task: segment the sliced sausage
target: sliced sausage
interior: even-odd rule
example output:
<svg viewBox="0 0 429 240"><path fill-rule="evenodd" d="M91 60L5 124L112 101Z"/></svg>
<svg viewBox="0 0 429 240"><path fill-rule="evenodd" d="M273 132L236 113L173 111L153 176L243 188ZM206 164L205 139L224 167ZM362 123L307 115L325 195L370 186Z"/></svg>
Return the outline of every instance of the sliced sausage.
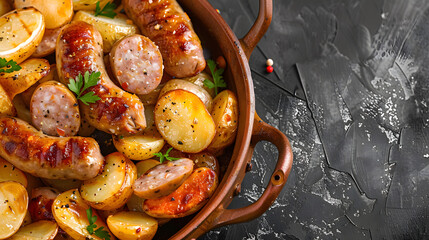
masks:
<svg viewBox="0 0 429 240"><path fill-rule="evenodd" d="M123 0L122 3L127 14L139 27L143 35L148 37L160 48L166 72L172 76L180 78L196 75L204 69L206 65L200 40L193 29L190 19L177 2L176 0L160 0L156 1L150 0Z"/></svg>
<svg viewBox="0 0 429 240"><path fill-rule="evenodd" d="M35 176L44 178L55 179L74 179L85 180L95 177L100 171L104 164L104 159L100 151L99 145L93 138L77 137L50 137L37 130L25 121L16 118L6 117L0 117L0 156L18 168Z"/></svg>
<svg viewBox="0 0 429 240"><path fill-rule="evenodd" d="M56 57L58 73L62 83L68 84L70 78L73 79L80 74L98 72L102 73L96 85L87 89L83 94L91 91L101 99L94 103L84 104L80 102L80 106L81 114L86 116L88 123L100 130L111 134L120 135L128 135L141 132L146 126L143 104L138 97L123 90L114 84L108 76L105 69L103 59L102 38L99 32L91 25L81 21L77 21L65 26L60 34L56 49Z"/></svg>
<svg viewBox="0 0 429 240"><path fill-rule="evenodd" d="M32 118L32 122L35 127L50 136L75 136L79 130L81 119L77 100L73 93L64 85L55 81L48 81L39 85L32 96L30 104L30 110Z"/></svg>
<svg viewBox="0 0 429 240"><path fill-rule="evenodd" d="M151 216L159 218L177 218L187 216L194 213L203 207L204 205L213 194L217 186L218 182L216 174L213 170L204 167L202 168L197 168L185 182L177 189L169 195L155 199L146 199L143 204L143 208L144 212Z"/></svg>
<svg viewBox="0 0 429 240"><path fill-rule="evenodd" d="M34 188L32 191L31 198L28 209L30 213L33 222L41 220L46 220L55 221L54 216L53 218L51 207L54 200L60 193L60 192L53 188L47 187L42 187L38 188Z"/></svg>
<svg viewBox="0 0 429 240"><path fill-rule="evenodd" d="M60 32L61 32L61 28L56 28L54 29L45 29L45 32L41 42L40 43L37 47L35 52L33 53L32 57L36 57L36 58L40 57L44 57L54 52L55 50L57 38Z"/></svg>
<svg viewBox="0 0 429 240"><path fill-rule="evenodd" d="M192 173L194 164L192 160L185 158L183 158L178 160L169 162L156 166L145 173L136 180L133 186L134 193L141 198L150 199L158 198L169 194L178 188Z"/></svg>
<svg viewBox="0 0 429 240"><path fill-rule="evenodd" d="M141 35L136 34L124 38L115 43L110 53L110 62L112 67L113 73L123 89L136 94L147 94L154 90L159 84L162 78L163 72L163 65L161 53L159 51L157 46L149 39Z"/></svg>

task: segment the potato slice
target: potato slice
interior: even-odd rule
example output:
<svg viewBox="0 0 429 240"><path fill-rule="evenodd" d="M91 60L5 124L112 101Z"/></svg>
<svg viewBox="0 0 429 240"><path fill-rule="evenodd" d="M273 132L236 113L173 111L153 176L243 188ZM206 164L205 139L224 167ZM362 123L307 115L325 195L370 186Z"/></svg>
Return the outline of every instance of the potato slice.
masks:
<svg viewBox="0 0 429 240"><path fill-rule="evenodd" d="M155 109L155 123L158 130L165 140L173 147L181 151L191 153L196 153L205 149L210 143L214 137L215 133L215 125L203 102L194 94L185 90L178 89L178 90L169 91L160 98L157 103Z"/></svg>
<svg viewBox="0 0 429 240"><path fill-rule="evenodd" d="M50 240L54 239L58 231L58 224L52 221L42 220L41 221L35 222L25 226L19 229L19 231L17 232L11 237L7 240Z"/></svg>
<svg viewBox="0 0 429 240"><path fill-rule="evenodd" d="M161 136L145 135L121 136L117 136L113 135L113 141L114 145L118 151L122 153L127 157L133 160L144 160L153 157L153 154L158 152L164 147L165 141Z"/></svg>
<svg viewBox="0 0 429 240"><path fill-rule="evenodd" d="M0 16L1 16L7 13L12 10L11 5L10 5L8 0L0 0Z"/></svg>
<svg viewBox="0 0 429 240"><path fill-rule="evenodd" d="M62 26L71 21L73 13L73 5L72 0L60 0L62 1L54 0L42 0L44 1L36 0L14 0L14 4L17 9L25 8L29 7L33 7L40 11L43 15L45 20L45 25L47 29L53 29L58 28Z"/></svg>
<svg viewBox="0 0 429 240"><path fill-rule="evenodd" d="M197 168L185 181L180 187L170 194L161 198L144 200L143 209L148 215L158 218L177 218L187 216L196 212L205 204L212 195L217 186L217 177L215 172L208 168L202 167L204 168Z"/></svg>
<svg viewBox="0 0 429 240"><path fill-rule="evenodd" d="M37 45L41 42L45 28L45 22L42 14L34 8L27 8L29 9L16 10L3 15L0 19L0 32L2 32L2 41L0 41L0 58L6 58L6 60L15 60L18 64L22 62L32 55L36 49Z"/></svg>
<svg viewBox="0 0 429 240"><path fill-rule="evenodd" d="M96 8L96 3L99 2L100 2L100 7L103 8L108 2L112 2L112 0L73 0L73 8L75 11L80 10L95 10Z"/></svg>
<svg viewBox="0 0 429 240"><path fill-rule="evenodd" d="M16 95L25 91L42 78L48 74L50 70L50 66L48 61L44 59L29 59L19 65L23 68L21 70L9 73L0 73L0 83L11 99L13 99Z"/></svg>
<svg viewBox="0 0 429 240"><path fill-rule="evenodd" d="M45 184L62 192L72 189L77 188L82 184L82 181L81 180L71 179L65 179L67 180L59 179L42 179L42 182Z"/></svg>
<svg viewBox="0 0 429 240"><path fill-rule="evenodd" d="M17 232L22 223L27 212L28 204L28 196L27 192L25 188L22 184L15 182L9 181L11 182L0 182L0 239L4 239L11 236L16 232Z"/></svg>
<svg viewBox="0 0 429 240"><path fill-rule="evenodd" d="M148 105L152 105L156 104L157 101L160 95L159 94L162 89L165 85L166 84L162 83L158 85L156 89L155 89L151 92L147 94L143 94L137 95L145 106Z"/></svg>
<svg viewBox="0 0 429 240"><path fill-rule="evenodd" d="M211 111L212 107L212 100L213 102L211 95L203 88L191 82L183 80L177 79L173 79L169 81L168 81L162 89L159 94L160 98L163 95L167 92L172 90L181 89L186 90L193 93L199 97L200 99L204 104L209 112Z"/></svg>
<svg viewBox="0 0 429 240"><path fill-rule="evenodd" d="M81 114L81 122L78 133L78 136L82 136L87 137L91 135L95 130L95 127L88 122L86 114L82 111Z"/></svg>
<svg viewBox="0 0 429 240"><path fill-rule="evenodd" d="M213 98L216 96L214 88L208 88L208 87L204 85L204 81L207 79L213 82L213 79L211 75L205 72L202 72L194 76L186 78L182 78L182 80L185 80L190 82L196 85L205 89L211 96Z"/></svg>
<svg viewBox="0 0 429 240"><path fill-rule="evenodd" d="M53 215L60 228L62 229L73 238L79 240L84 240L88 239L101 240L101 239L94 235L90 235L86 228L89 224L87 215L86 210L90 208L90 206L86 204L80 195L78 189L71 189L59 195L54 201L52 205L52 209ZM92 211L93 215L97 216L97 220L94 224L98 227L104 227L103 231L104 230L108 231L110 236L111 236L111 240L116 239L110 232L105 224L98 215L96 211Z"/></svg>
<svg viewBox="0 0 429 240"><path fill-rule="evenodd" d="M189 155L189 159L193 160L195 164L195 168L204 167L210 168L211 169L216 172L216 175L219 176L220 170L220 166L218 161L214 155L208 152L204 151L199 153Z"/></svg>
<svg viewBox="0 0 429 240"><path fill-rule="evenodd" d="M228 90L224 90L216 96L213 102L213 109L211 113L216 126L216 134L214 138L208 147L208 151L215 154L222 152L221 150L230 145L234 142L237 133L238 121L238 104L237 99L235 95L232 91Z"/></svg>
<svg viewBox="0 0 429 240"><path fill-rule="evenodd" d="M17 113L18 118L19 118L27 122L31 122L31 115L30 111L25 104L21 94L19 94L14 97L13 101L12 101Z"/></svg>
<svg viewBox="0 0 429 240"><path fill-rule="evenodd" d="M133 192L131 187L136 179L137 177L137 169L133 162L120 153L116 152L106 156L106 165L105 165L102 173L96 177L92 179L84 181L80 189L80 193L82 197L88 204L97 209L104 210L111 210L119 208L124 205L131 196Z"/></svg>
<svg viewBox="0 0 429 240"><path fill-rule="evenodd" d="M110 52L111 49L114 43L120 39L126 36L134 34L139 33L138 27L125 15L120 13L116 15L113 19L108 17L100 16L95 16L94 12L84 11L79 11L74 15L73 21L83 21L88 23L94 26L100 33L103 39L103 49L104 53Z"/></svg>
<svg viewBox="0 0 429 240"><path fill-rule="evenodd" d="M144 213L138 212L124 212L126 211L109 216L107 219L107 224L114 235L120 239L125 240L149 240L153 238L158 228L158 221Z"/></svg>
<svg viewBox="0 0 429 240"><path fill-rule="evenodd" d="M3 115L15 116L16 114L17 113L12 101L0 83L0 115L5 114Z"/></svg>
<svg viewBox="0 0 429 240"><path fill-rule="evenodd" d="M0 158L0 182L10 181L14 181L20 183L25 187L27 187L27 178L25 174L20 170L7 161L1 157Z"/></svg>

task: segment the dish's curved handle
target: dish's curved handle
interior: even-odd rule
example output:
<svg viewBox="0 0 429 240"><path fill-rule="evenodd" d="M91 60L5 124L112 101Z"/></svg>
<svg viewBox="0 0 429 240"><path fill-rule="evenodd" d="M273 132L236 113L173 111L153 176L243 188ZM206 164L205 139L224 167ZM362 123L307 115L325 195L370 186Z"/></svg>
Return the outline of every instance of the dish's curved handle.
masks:
<svg viewBox="0 0 429 240"><path fill-rule="evenodd" d="M259 0L259 13L257 19L249 31L240 41L242 47L246 56L249 59L252 52L265 33L267 31L272 19L272 0Z"/></svg>
<svg viewBox="0 0 429 240"><path fill-rule="evenodd" d="M293 153L288 138L279 130L264 122L255 113L255 118L250 150L251 148L252 151L257 143L264 140L272 143L278 148L278 158L276 166L269 183L261 197L255 202L248 206L237 209L221 209L218 217L214 222L212 228L216 228L221 226L248 221L256 218L265 213L278 196L287 180L288 177L291 170L293 159ZM248 154L249 162L250 162L252 154Z"/></svg>

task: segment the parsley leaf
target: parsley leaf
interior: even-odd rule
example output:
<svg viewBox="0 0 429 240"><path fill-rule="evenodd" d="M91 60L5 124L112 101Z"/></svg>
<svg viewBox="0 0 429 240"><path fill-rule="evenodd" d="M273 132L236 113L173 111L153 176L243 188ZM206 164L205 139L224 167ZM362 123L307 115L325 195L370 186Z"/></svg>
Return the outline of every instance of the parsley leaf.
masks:
<svg viewBox="0 0 429 240"><path fill-rule="evenodd" d="M100 2L99 0L96 4L95 14L93 15L98 16L98 15L105 16L111 18L113 18L118 14L114 12L116 6L117 5L112 2L108 2L103 8L102 10L100 7Z"/></svg>
<svg viewBox="0 0 429 240"><path fill-rule="evenodd" d="M160 163L163 163L164 162L164 158L165 159L169 161L173 161L181 159L179 158L170 157L169 155L169 152L173 149L172 147L168 149L164 155L162 152L154 153L153 155L157 156L159 159Z"/></svg>
<svg viewBox="0 0 429 240"><path fill-rule="evenodd" d="M81 100L84 104L88 105L88 103L94 103L99 100L101 99L91 91L82 96L83 92L89 88L96 85L102 73L98 72L92 72L90 75L88 71L86 71L83 77L81 73L73 79L71 77L69 80L68 88L77 95L77 99Z"/></svg>
<svg viewBox="0 0 429 240"><path fill-rule="evenodd" d="M204 86L205 86L211 89L214 88L215 88L215 93L217 96L218 92L218 88L222 87L226 87L226 84L224 80L222 75L224 71L223 67L216 70L216 64L214 60L209 59L208 61L207 59L207 65L208 65L212 75L214 82L211 81L207 79L204 80Z"/></svg>
<svg viewBox="0 0 429 240"><path fill-rule="evenodd" d="M0 73L6 72L4 73L9 73L20 70L22 67L17 64L18 63L12 60L7 61L5 58L0 58Z"/></svg>
<svg viewBox="0 0 429 240"><path fill-rule="evenodd" d="M104 227L102 226L100 227L94 231L95 228L97 228L97 226L95 223L97 219L97 216L95 215L93 216L92 208L90 208L86 210L87 218L88 218L89 224L86 228L89 234L94 235L102 239L106 240L110 240L110 236L111 237L108 231L104 230L103 231Z"/></svg>

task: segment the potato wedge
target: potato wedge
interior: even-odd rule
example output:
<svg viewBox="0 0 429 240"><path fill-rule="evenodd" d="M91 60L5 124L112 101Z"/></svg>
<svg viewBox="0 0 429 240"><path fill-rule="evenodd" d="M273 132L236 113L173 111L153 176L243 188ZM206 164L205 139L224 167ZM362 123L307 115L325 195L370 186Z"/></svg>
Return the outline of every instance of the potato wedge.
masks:
<svg viewBox="0 0 429 240"><path fill-rule="evenodd" d="M208 152L204 151L199 153L189 155L189 159L193 160L195 164L195 168L204 167L206 167L212 169L214 172L215 170L216 175L219 176L220 170L220 166L218 161L214 155Z"/></svg>
<svg viewBox="0 0 429 240"><path fill-rule="evenodd" d="M94 235L90 235L86 228L89 224L89 223L86 211L91 207L86 204L80 195L78 189L71 189L59 195L54 201L52 205L52 209L53 215L60 228L64 230L68 235L77 240L84 240L89 239L100 240L102 239ZM104 230L108 231L110 236L111 236L111 240L116 239L110 232L105 224L98 215L96 211L92 211L94 215L98 217L95 223L98 227L104 227Z"/></svg>
<svg viewBox="0 0 429 240"><path fill-rule="evenodd" d="M19 94L14 97L13 101L12 101L17 113L18 118L19 118L27 122L31 122L31 115L30 111L25 104L22 98L22 96L23 95Z"/></svg>
<svg viewBox="0 0 429 240"><path fill-rule="evenodd" d="M0 182L13 181L20 183L25 187L27 187L27 178L25 174L20 170L7 161L1 157L0 158Z"/></svg>
<svg viewBox="0 0 429 240"><path fill-rule="evenodd" d="M73 13L73 4L72 0L60 0L62 1L54 0L42 0L44 1L36 0L14 0L14 4L17 9L33 7L40 11L43 15L45 20L45 25L47 29L53 29L58 28L62 26L71 21Z"/></svg>
<svg viewBox="0 0 429 240"><path fill-rule="evenodd" d="M216 127L216 134L214 138L208 147L208 151L214 154L221 152L221 150L230 145L234 142L237 133L238 121L238 104L237 99L235 95L232 91L228 90L224 90L216 96L213 102L213 109L211 115L215 123Z"/></svg>
<svg viewBox="0 0 429 240"><path fill-rule="evenodd" d="M2 32L2 41L0 41L0 58L6 58L6 60L14 60L19 64L25 60L34 53L38 44L41 42L45 28L45 22L42 14L34 8L29 8L9 12L1 17L0 18L0 32Z"/></svg>
<svg viewBox="0 0 429 240"><path fill-rule="evenodd" d="M213 79L211 75L205 72L202 72L194 76L186 78L182 78L182 80L188 81L196 85L205 89L211 96L213 98L216 96L214 88L208 88L208 87L204 85L204 81L207 79L213 82Z"/></svg>
<svg viewBox="0 0 429 240"><path fill-rule="evenodd" d="M54 239L57 234L58 230L58 224L52 221L42 220L30 224L23 227L11 237L10 236L9 240L50 240Z"/></svg>
<svg viewBox="0 0 429 240"><path fill-rule="evenodd" d="M133 162L120 153L116 152L106 156L106 165L105 165L102 173L96 177L92 179L84 181L80 188L80 193L85 202L97 209L104 210L111 210L119 208L124 205L131 196L133 192L131 187L136 179L137 177L137 169Z"/></svg>
<svg viewBox="0 0 429 240"><path fill-rule="evenodd" d="M9 0L0 0L0 16L1 16L7 13L12 10L12 8L8 1Z"/></svg>
<svg viewBox="0 0 429 240"><path fill-rule="evenodd" d="M185 181L181 186L169 195L155 199L148 199L144 201L143 210L149 215L158 218L180 218L194 213L200 209L208 200L212 195L216 187L218 182L216 174L212 169L202 167L204 168L197 168Z"/></svg>
<svg viewBox="0 0 429 240"><path fill-rule="evenodd" d="M74 15L73 21L83 21L88 23L94 26L100 33L103 39L103 50L105 53L109 53L114 43L120 39L126 36L134 34L139 33L138 27L125 15L120 13L115 16L114 19L102 16L95 16L93 11L79 11Z"/></svg>
<svg viewBox="0 0 429 240"><path fill-rule="evenodd" d="M210 143L214 137L215 133L215 125L203 102L194 94L188 91L180 89L170 91L163 95L158 101L155 108L155 123L159 132L168 143L175 148L181 151L191 153L196 153L205 149Z"/></svg>
<svg viewBox="0 0 429 240"><path fill-rule="evenodd" d="M7 93L10 99L13 99L16 95L25 91L42 78L48 74L50 70L50 66L48 61L44 59L29 59L19 65L23 68L21 70L9 73L0 73L0 83L4 89Z"/></svg>
<svg viewBox="0 0 429 240"><path fill-rule="evenodd" d="M193 93L199 97L200 99L204 104L209 112L211 111L212 107L212 102L213 100L210 94L203 88L191 82L179 79L173 79L169 81L168 81L161 90L159 94L159 98L167 92L172 90L181 89L186 90Z"/></svg>
<svg viewBox="0 0 429 240"><path fill-rule="evenodd" d="M153 238L158 228L158 221L144 213L138 212L127 212L123 211L110 216L107 219L107 224L112 232L115 236L122 240L149 240Z"/></svg>
<svg viewBox="0 0 429 240"><path fill-rule="evenodd" d="M48 186L49 186L58 190L61 192L63 192L71 189L78 188L80 185L81 187L82 182L81 180L73 179L64 179L66 180L60 179L42 179L42 182Z"/></svg>
<svg viewBox="0 0 429 240"><path fill-rule="evenodd" d="M0 115L4 114L5 115L11 116L15 116L17 112L10 97L8 95L0 83Z"/></svg>
<svg viewBox="0 0 429 240"><path fill-rule="evenodd" d="M159 152L163 147L166 141L160 136L143 135L121 136L117 136L113 135L113 142L116 149L130 159L135 160L144 160L153 157L153 154Z"/></svg>
<svg viewBox="0 0 429 240"><path fill-rule="evenodd" d="M11 236L16 232L17 232L23 221L27 212L28 202L28 196L27 192L25 188L22 184L15 182L10 181L8 182L0 182L0 239L4 239Z"/></svg>
<svg viewBox="0 0 429 240"><path fill-rule="evenodd" d="M114 0L73 0L73 8L75 11L82 10L93 10L93 12L96 8L96 3L99 2L100 2L100 7L103 8L108 2L112 2Z"/></svg>

